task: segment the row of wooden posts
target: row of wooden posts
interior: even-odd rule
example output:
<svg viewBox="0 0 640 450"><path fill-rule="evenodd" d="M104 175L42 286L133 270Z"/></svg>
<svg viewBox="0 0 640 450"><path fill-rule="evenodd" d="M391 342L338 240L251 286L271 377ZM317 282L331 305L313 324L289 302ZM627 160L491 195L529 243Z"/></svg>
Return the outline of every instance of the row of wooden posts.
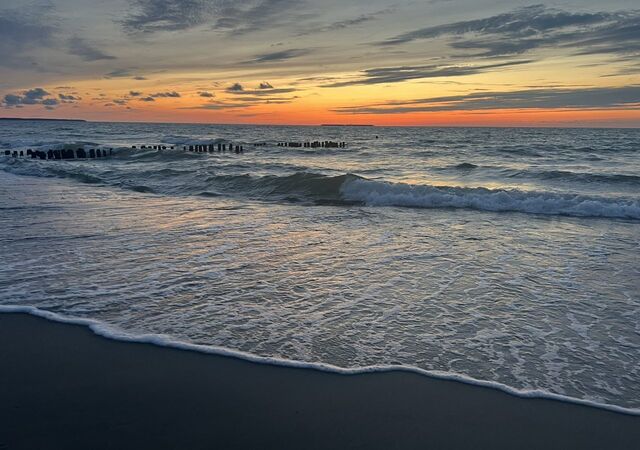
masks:
<svg viewBox="0 0 640 450"><path fill-rule="evenodd" d="M276 146L283 147L306 148L346 148L347 144L346 142L322 141L314 141L312 142L279 142Z"/></svg>
<svg viewBox="0 0 640 450"><path fill-rule="evenodd" d="M40 150L35 150L29 149L25 151L13 151L7 150L4 152L5 156L11 156L15 158L20 157L29 157L32 159L50 160L79 159L91 159L108 157L113 155L113 148L107 149L89 149L88 151L82 148L76 150L72 149L48 150L49 151Z"/></svg>
<svg viewBox="0 0 640 450"><path fill-rule="evenodd" d="M213 153L217 150L219 152L227 152L227 147L229 152L244 153L244 146L240 145L226 144L217 143L219 144L202 144L183 146L182 148L186 153L186 151L198 153ZM143 149L164 150L169 149L173 150L175 146L151 145L142 145L138 148ZM134 145L131 149L137 149L138 147Z"/></svg>
<svg viewBox="0 0 640 450"><path fill-rule="evenodd" d="M35 159L54 159L58 160L69 159L90 159L107 157L113 155L113 148L105 149L92 149L86 150L81 147L76 150L70 149L50 150L46 151L42 150L34 150L30 149L26 150L26 156ZM202 144L183 146L183 151L199 153L229 152L239 154L244 152L244 145L239 145L217 143L219 144ZM314 141L312 142L280 142L276 145L280 147L305 148L344 148L347 146L346 142L320 141ZM176 146L154 145L142 145L138 147L134 145L131 149L143 149L164 150L169 149L173 150ZM4 156L21 157L25 157L25 150L16 151L6 150ZM266 143L257 143L253 146L266 146Z"/></svg>

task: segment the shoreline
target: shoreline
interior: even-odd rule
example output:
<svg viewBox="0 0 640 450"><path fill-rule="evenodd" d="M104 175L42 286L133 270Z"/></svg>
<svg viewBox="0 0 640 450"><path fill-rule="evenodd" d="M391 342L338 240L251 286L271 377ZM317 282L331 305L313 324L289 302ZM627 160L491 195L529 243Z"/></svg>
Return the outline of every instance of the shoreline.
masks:
<svg viewBox="0 0 640 450"><path fill-rule="evenodd" d="M270 365L226 355L217 355L141 342L128 342L100 337L85 324L58 323L23 312L0 312L0 359L4 368L0 373L0 417L0 448L250 448L634 448L640 438L640 417L552 399L522 398L494 389L397 370L346 375L300 367Z"/></svg>
<svg viewBox="0 0 640 450"><path fill-rule="evenodd" d="M169 338L164 335L152 334L131 335L108 324L90 318L74 318L29 306L0 305L0 317L4 314L25 314L56 323L85 327L98 337L119 342L151 345L159 347L222 357L228 357L256 364L261 364L278 367L309 370L347 376L394 372L412 374L440 381L450 381L480 388L493 390L523 399L540 399L561 402L632 416L640 417L640 408L632 408L592 401L540 390L523 391L511 386L493 381L477 379L463 374L427 370L412 366L372 366L353 368L345 368L326 363L281 359L263 356L222 347L189 343Z"/></svg>

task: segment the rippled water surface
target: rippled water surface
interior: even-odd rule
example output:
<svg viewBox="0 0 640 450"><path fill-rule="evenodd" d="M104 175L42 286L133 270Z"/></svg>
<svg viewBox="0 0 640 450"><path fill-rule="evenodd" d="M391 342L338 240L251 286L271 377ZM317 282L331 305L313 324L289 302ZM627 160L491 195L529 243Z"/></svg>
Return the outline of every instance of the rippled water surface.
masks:
<svg viewBox="0 0 640 450"><path fill-rule="evenodd" d="M467 375L524 390L536 389L628 408L640 408L640 131L631 130L472 129L264 127L28 122L0 124L0 150L92 147L100 145L115 148L114 158L86 161L38 161L0 156L0 248L0 305L30 305L67 316L97 319L132 333L156 333L187 342L225 347L264 356L353 367L395 364ZM198 154L180 151L183 144L230 142L245 145L245 154ZM348 141L347 149L281 148L275 142L317 140ZM129 146L144 144L178 145L175 151L132 151Z"/></svg>

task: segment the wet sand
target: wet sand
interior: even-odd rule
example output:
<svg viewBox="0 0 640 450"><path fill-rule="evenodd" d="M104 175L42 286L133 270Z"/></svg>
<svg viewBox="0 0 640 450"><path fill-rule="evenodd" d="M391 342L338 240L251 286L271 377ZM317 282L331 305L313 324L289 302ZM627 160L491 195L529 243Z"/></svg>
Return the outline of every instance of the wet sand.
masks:
<svg viewBox="0 0 640 450"><path fill-rule="evenodd" d="M432 449L637 449L640 441L640 417L550 400L518 398L500 391L403 372L342 375L311 370L272 366L226 357L136 343L118 342L99 337L83 326L56 323L23 314L0 314L0 450L41 449Z"/></svg>

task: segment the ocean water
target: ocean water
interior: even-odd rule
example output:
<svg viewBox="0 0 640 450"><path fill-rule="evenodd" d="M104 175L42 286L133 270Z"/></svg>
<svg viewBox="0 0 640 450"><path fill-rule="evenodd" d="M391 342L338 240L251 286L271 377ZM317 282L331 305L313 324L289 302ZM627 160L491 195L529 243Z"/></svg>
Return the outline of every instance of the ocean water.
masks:
<svg viewBox="0 0 640 450"><path fill-rule="evenodd" d="M640 413L640 129L554 129L287 127L43 122L4 122L0 124L0 150L113 147L115 156L103 160L45 161L0 156L0 307L33 309L67 318L88 319L123 337L154 336L160 340L251 355L265 360L292 361L357 371L395 366L492 385L525 395L552 395ZM198 154L181 151L130 150L131 145L175 145L219 142L244 144L245 154ZM277 141L346 140L348 148L318 149L276 147Z"/></svg>

